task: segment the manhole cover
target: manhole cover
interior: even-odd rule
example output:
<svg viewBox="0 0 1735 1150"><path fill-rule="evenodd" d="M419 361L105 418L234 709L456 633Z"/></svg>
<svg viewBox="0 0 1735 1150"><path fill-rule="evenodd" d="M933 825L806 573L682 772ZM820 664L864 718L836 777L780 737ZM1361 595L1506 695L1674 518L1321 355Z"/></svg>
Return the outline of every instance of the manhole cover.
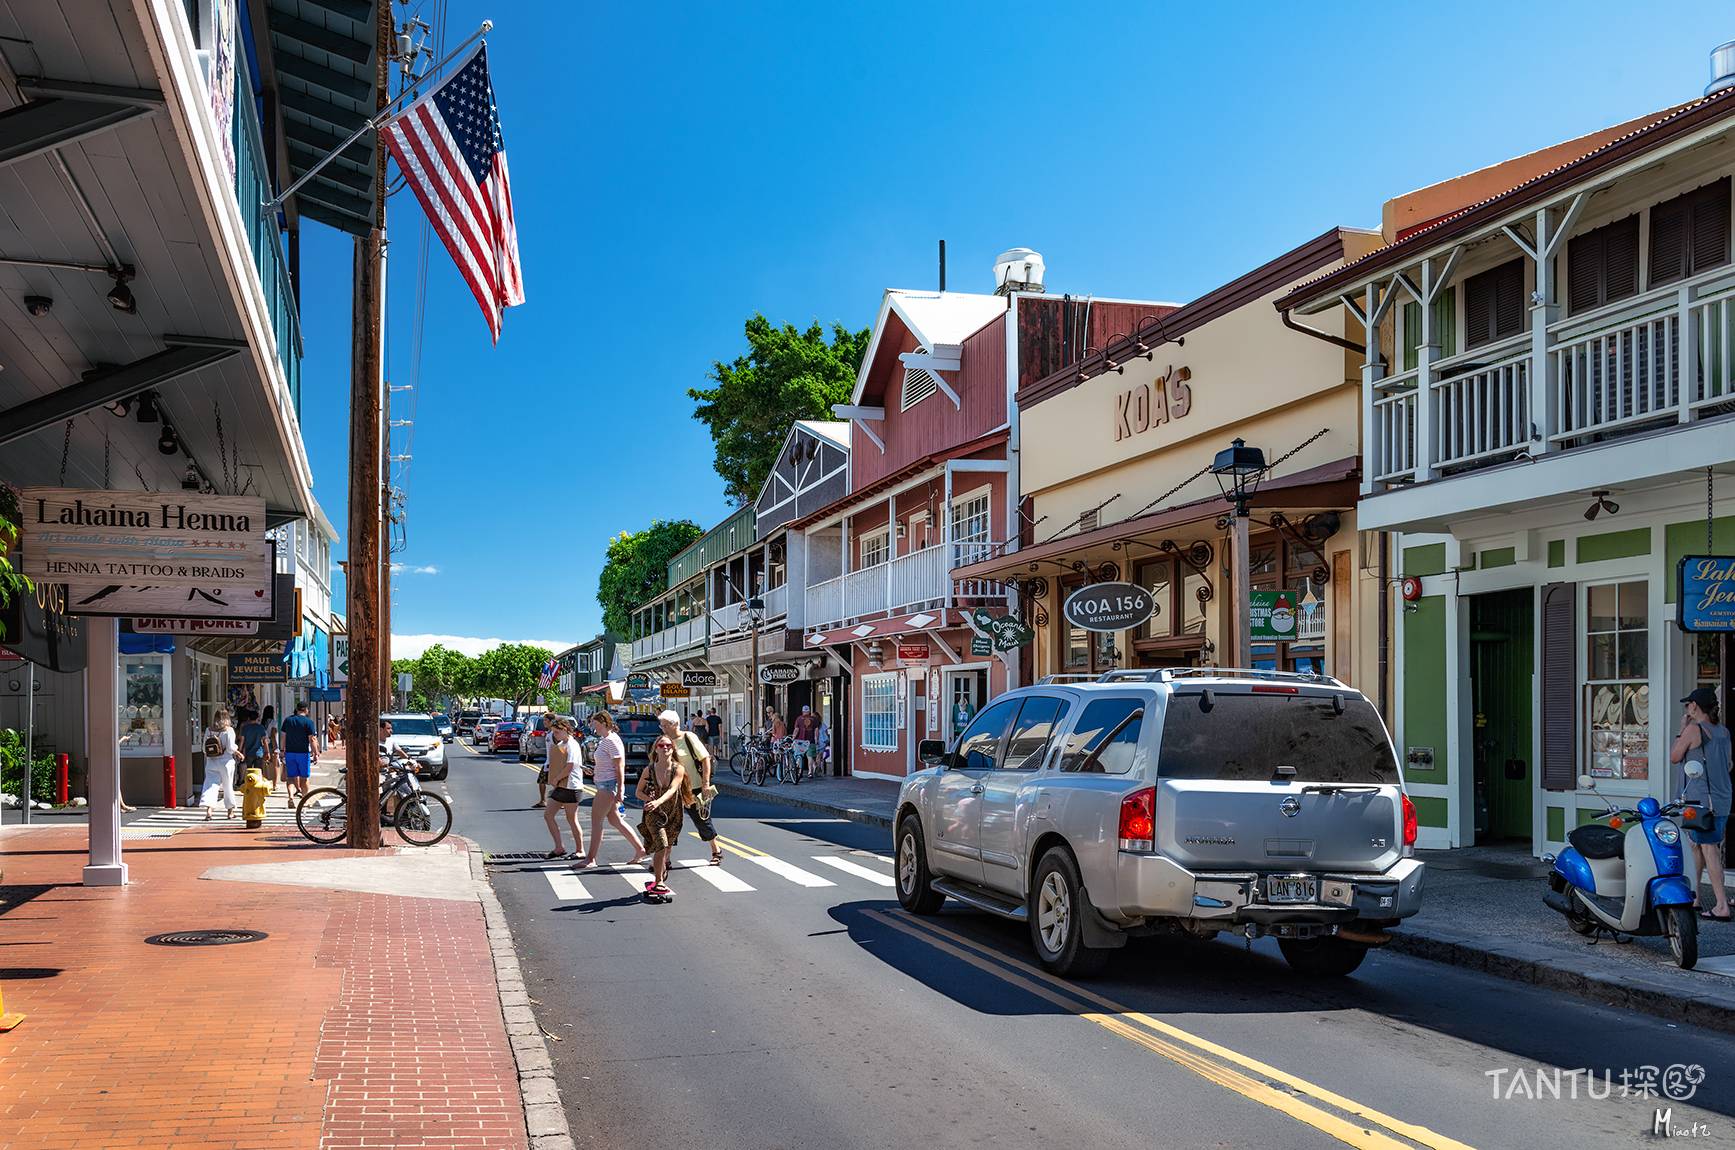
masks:
<svg viewBox="0 0 1735 1150"><path fill-rule="evenodd" d="M219 930L180 931L150 936L144 941L148 944L170 946L210 946L243 943L262 940L269 936L264 932L249 930Z"/></svg>

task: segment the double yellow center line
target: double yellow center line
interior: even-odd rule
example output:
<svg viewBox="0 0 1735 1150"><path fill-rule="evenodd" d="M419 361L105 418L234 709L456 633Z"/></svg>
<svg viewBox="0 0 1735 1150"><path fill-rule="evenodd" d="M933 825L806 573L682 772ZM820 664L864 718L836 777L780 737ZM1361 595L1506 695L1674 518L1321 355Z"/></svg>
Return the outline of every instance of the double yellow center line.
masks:
<svg viewBox="0 0 1735 1150"><path fill-rule="evenodd" d="M1467 1145L1426 1128L1406 1122L1061 979L1040 968L988 948L930 921L918 921L904 912L865 911L869 918L910 936L1164 1058L1216 1084L1313 1127L1350 1146L1394 1150L1418 1145L1434 1150L1471 1150Z"/></svg>

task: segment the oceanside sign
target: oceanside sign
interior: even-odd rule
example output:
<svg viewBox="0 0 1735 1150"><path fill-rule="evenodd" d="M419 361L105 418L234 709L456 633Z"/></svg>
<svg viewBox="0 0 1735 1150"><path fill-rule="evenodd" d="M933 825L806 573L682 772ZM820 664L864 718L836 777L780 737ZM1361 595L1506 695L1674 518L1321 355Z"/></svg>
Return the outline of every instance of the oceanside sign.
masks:
<svg viewBox="0 0 1735 1150"><path fill-rule="evenodd" d="M1677 595L1678 621L1682 630L1690 632L1735 632L1735 556L1685 556L1679 562L1677 570Z"/></svg>
<svg viewBox="0 0 1735 1150"><path fill-rule="evenodd" d="M1155 600L1149 591L1134 584L1122 582L1106 582L1086 585L1075 590L1065 599L1062 609L1063 616L1074 625L1089 632L1117 632L1141 626L1151 618L1155 610Z"/></svg>
<svg viewBox="0 0 1735 1150"><path fill-rule="evenodd" d="M265 506L262 498L27 487L21 493L23 573L47 582L189 588L228 587L268 590L272 573L272 550L265 536Z"/></svg>

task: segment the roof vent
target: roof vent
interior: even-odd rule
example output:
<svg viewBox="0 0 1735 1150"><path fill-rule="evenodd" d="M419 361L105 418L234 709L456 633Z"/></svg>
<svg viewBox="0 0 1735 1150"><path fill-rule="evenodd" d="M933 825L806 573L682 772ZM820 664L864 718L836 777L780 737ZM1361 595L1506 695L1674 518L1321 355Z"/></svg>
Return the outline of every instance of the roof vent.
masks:
<svg viewBox="0 0 1735 1150"><path fill-rule="evenodd" d="M1044 282L1045 264L1041 254L1029 248L1016 247L1005 251L996 258L994 266L996 294L1006 295L1016 291L1042 291Z"/></svg>
<svg viewBox="0 0 1735 1150"><path fill-rule="evenodd" d="M1735 40L1715 48L1711 54L1711 81L1705 90L1706 96L1730 87L1735 87Z"/></svg>

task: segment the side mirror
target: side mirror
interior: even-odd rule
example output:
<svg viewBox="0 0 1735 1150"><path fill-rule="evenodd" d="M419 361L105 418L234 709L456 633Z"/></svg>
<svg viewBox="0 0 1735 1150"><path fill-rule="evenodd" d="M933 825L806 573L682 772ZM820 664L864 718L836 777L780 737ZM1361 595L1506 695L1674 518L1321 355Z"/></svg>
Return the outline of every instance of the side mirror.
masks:
<svg viewBox="0 0 1735 1150"><path fill-rule="evenodd" d="M918 743L917 754L918 759L924 766L945 766L946 750L946 744L941 740L923 740Z"/></svg>
<svg viewBox="0 0 1735 1150"><path fill-rule="evenodd" d="M1595 791L1595 780L1590 774L1580 774L1577 781L1580 789L1590 791Z"/></svg>

